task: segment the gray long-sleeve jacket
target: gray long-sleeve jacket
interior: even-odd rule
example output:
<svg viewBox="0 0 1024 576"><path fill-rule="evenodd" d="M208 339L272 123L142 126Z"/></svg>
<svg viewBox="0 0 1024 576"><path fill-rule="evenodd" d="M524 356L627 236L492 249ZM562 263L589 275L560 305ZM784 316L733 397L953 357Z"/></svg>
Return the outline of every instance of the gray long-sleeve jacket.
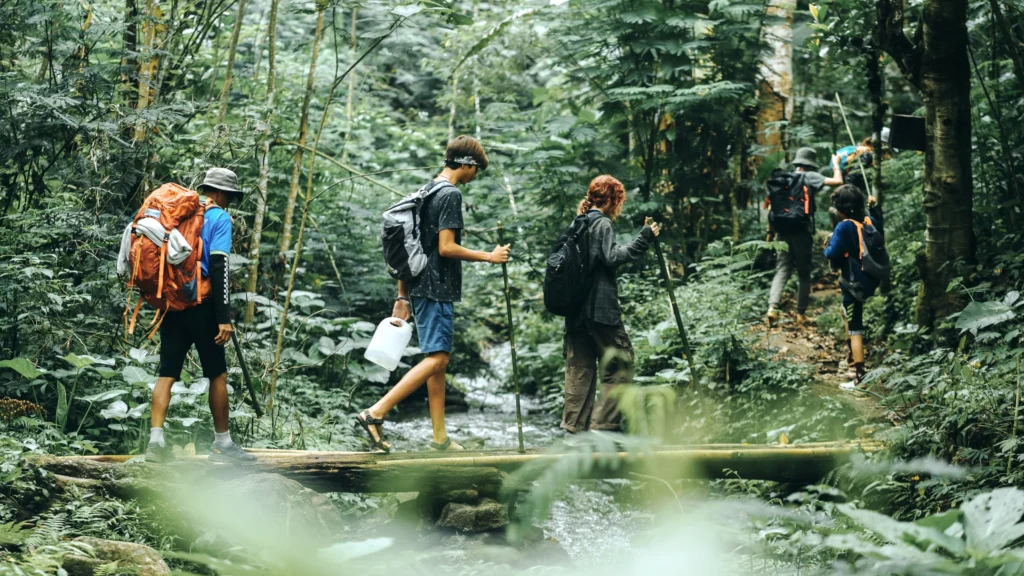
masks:
<svg viewBox="0 0 1024 576"><path fill-rule="evenodd" d="M614 230L611 219L606 217L599 210L591 210L587 215L591 220L587 233L589 237L589 263L592 274L590 290L577 317L566 318L567 329L577 329L584 319L607 325L618 325L622 323L621 312L618 301L615 268L622 264L638 260L644 256L654 238L653 231L648 227L644 227L638 235L628 245L620 245L616 243Z"/></svg>

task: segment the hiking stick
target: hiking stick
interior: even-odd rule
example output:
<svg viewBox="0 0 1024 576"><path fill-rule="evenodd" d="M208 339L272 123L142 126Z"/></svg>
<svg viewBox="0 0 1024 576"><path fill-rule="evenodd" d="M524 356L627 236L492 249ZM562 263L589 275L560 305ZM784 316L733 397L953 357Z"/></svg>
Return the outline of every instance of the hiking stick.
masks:
<svg viewBox="0 0 1024 576"><path fill-rule="evenodd" d="M523 433L522 415L520 401L520 394L517 359L517 355L514 337L514 328L511 301L509 280L506 263L502 263L502 271L504 283L504 289L509 335L513 373L518 433L518 453L525 453ZM504 235L502 223L498 221L497 229L499 240L499 245L504 245Z"/></svg>
<svg viewBox="0 0 1024 576"><path fill-rule="evenodd" d="M231 336L232 342L238 358L242 371L245 385L249 393L250 405L255 411L258 418L262 418L263 412L258 401L253 387L250 378L247 366L243 356L241 348L235 332L232 331Z"/></svg>
<svg viewBox="0 0 1024 576"><path fill-rule="evenodd" d="M839 106L846 130L851 140L852 144L856 151L857 143L848 124L847 117L838 92L835 94L835 98ZM873 192L865 169L863 163L858 160L858 164L861 170L862 175L864 179L865 185L868 189L867 191L869 196L873 196Z"/></svg>
<svg viewBox="0 0 1024 576"><path fill-rule="evenodd" d="M668 269L658 237L655 237L653 242L660 269L669 298L671 307L674 317L681 339L685 356L689 367L691 371L692 381L695 386L699 386L699 382L691 348L675 296L671 278Z"/></svg>

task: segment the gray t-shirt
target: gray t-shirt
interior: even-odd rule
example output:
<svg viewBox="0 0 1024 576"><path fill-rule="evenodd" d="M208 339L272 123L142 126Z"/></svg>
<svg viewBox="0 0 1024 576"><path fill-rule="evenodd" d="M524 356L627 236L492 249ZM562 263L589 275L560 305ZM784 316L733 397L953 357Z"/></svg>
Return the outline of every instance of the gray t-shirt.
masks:
<svg viewBox="0 0 1024 576"><path fill-rule="evenodd" d="M421 275L410 283L412 296L442 302L461 302L462 286L462 261L443 257L438 252L439 233L443 230L454 230L456 243L461 244L461 231L464 227L461 191L447 183L425 200L420 213L420 223L421 241L429 262ZM428 189L434 186L435 180L428 185Z"/></svg>

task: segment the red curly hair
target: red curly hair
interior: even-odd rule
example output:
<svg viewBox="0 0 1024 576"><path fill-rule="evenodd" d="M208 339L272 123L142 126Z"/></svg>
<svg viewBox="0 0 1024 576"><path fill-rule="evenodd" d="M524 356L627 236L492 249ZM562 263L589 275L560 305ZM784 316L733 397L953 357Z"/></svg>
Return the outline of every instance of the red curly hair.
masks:
<svg viewBox="0 0 1024 576"><path fill-rule="evenodd" d="M624 186L619 180L609 175L600 175L593 179L589 186L586 198L579 204L578 214L584 214L592 208L602 209L606 216L615 219L621 213L626 197Z"/></svg>

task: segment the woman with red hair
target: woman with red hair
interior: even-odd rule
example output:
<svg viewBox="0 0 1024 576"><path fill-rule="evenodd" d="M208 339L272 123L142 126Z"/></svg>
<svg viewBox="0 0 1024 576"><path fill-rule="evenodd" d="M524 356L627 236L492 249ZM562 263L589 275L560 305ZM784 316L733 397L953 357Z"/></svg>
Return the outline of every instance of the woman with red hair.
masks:
<svg viewBox="0 0 1024 576"><path fill-rule="evenodd" d="M659 232L658 225L649 219L636 238L624 246L616 244L613 222L621 212L626 196L623 183L608 175L600 175L591 182L586 197L579 205L578 214L587 219L588 268L590 289L578 312L566 317L564 347L566 361L565 384L565 399L561 427L570 434L590 429L619 431L622 427L621 416L612 392L617 385L631 382L634 358L633 348L624 327L618 301L615 268L622 264L640 259ZM595 406L598 374L602 382L601 399Z"/></svg>

